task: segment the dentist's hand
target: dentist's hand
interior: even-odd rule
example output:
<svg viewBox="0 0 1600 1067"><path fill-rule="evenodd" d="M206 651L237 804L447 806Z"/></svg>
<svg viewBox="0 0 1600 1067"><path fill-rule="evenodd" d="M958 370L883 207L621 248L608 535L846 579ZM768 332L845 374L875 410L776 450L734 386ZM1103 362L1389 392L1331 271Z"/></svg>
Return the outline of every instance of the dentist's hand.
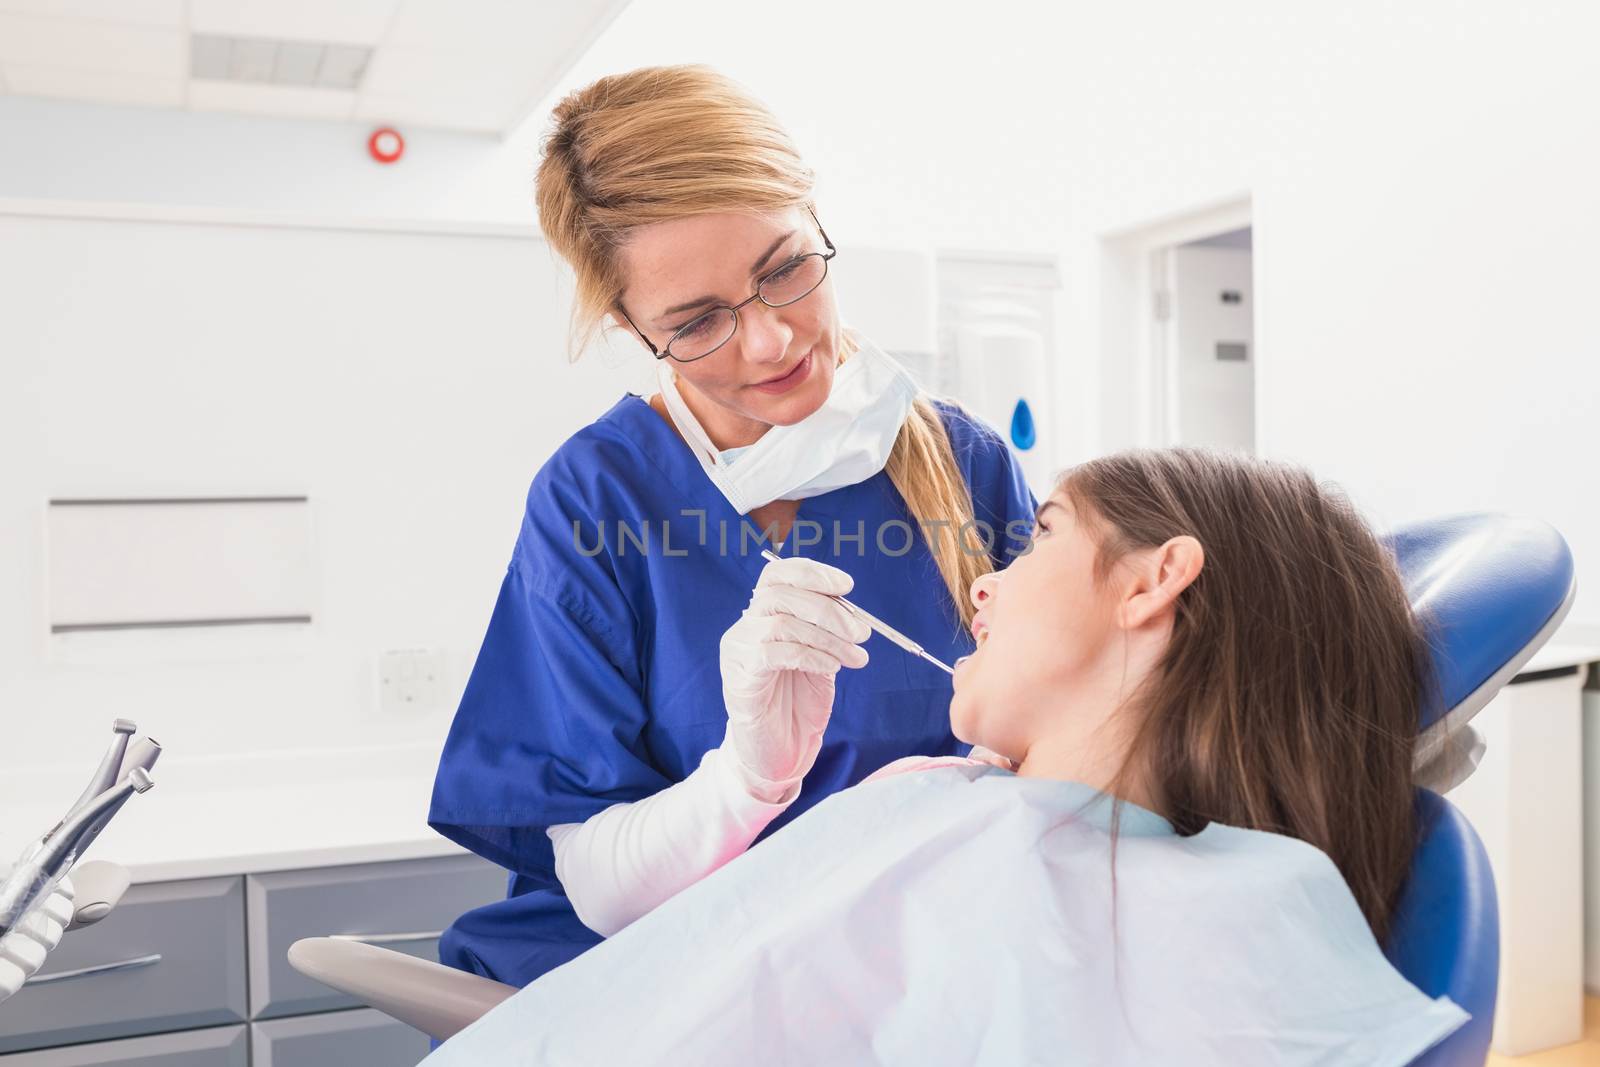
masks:
<svg viewBox="0 0 1600 1067"><path fill-rule="evenodd" d="M33 907L18 925L0 938L0 1002L10 997L42 966L49 951L56 947L74 913L74 894L70 877L63 877L49 896Z"/></svg>
<svg viewBox="0 0 1600 1067"><path fill-rule="evenodd" d="M794 799L799 782L815 762L832 708L835 675L841 666L859 668L869 659L861 645L871 633L869 626L824 594L847 595L854 584L849 575L835 567L802 558L787 558L766 564L744 615L724 634L720 648L723 692L730 723L722 748L750 795L772 804Z"/></svg>

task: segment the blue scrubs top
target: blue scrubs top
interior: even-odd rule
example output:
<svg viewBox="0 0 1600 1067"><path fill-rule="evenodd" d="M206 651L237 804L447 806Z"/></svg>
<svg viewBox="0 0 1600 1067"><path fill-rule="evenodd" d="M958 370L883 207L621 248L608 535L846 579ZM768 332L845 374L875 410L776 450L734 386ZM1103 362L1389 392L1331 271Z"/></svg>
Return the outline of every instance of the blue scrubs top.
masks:
<svg viewBox="0 0 1600 1067"><path fill-rule="evenodd" d="M584 821L613 804L641 800L685 778L723 738L727 719L721 696L719 641L747 605L763 563L758 529L729 506L672 427L641 397L630 395L565 443L535 476L518 538L482 646L444 747L428 822L443 835L512 872L508 898L462 915L440 941L442 963L521 986L602 940L578 921L556 877L547 826ZM821 560L853 575L852 601L889 622L947 663L973 649L924 540L886 472L802 502L782 553ZM764 837L834 792L904 755L965 753L949 730L949 676L873 634L866 668L839 672L833 713L818 757L794 804L766 829ZM995 532L993 560L1001 568L1025 548L1036 503L1012 454L995 432L954 406L937 404L980 520Z"/></svg>

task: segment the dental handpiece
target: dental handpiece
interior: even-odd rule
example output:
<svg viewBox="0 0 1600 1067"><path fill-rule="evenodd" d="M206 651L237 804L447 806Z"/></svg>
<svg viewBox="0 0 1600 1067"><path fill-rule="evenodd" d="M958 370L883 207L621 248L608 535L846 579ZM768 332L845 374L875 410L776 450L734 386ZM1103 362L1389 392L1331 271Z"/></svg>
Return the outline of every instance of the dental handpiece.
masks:
<svg viewBox="0 0 1600 1067"><path fill-rule="evenodd" d="M134 766L115 784L84 804L80 804L41 844L20 862L0 886L0 937L18 924L35 904L50 894L115 813L132 794L146 792L154 784L143 767Z"/></svg>
<svg viewBox="0 0 1600 1067"><path fill-rule="evenodd" d="M160 756L162 746L146 736L130 747L128 741L138 731L136 725L120 718L113 723L113 740L85 791L63 819L38 840L28 846L8 875L0 881L0 937L19 924L31 910L53 891L132 794L146 792L153 784L148 772Z"/></svg>
<svg viewBox="0 0 1600 1067"><path fill-rule="evenodd" d="M829 594L823 594L838 603L863 621L874 631L882 635L902 649L929 662L949 674L954 675L954 669L930 654L919 644L870 613L840 596ZM764 548L761 553L764 558L773 563L783 558L770 550Z"/></svg>

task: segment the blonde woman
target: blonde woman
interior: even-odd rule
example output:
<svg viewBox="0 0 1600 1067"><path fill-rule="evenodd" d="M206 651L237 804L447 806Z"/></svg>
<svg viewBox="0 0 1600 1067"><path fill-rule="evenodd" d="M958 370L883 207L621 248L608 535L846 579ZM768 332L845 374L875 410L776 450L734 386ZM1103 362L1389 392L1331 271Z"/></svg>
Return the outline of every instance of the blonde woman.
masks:
<svg viewBox="0 0 1600 1067"><path fill-rule="evenodd" d="M773 116L736 84L704 67L663 67L608 77L572 94L557 107L536 180L540 227L575 275L574 352L604 326L626 331L658 365L661 391L648 398L628 395L565 443L534 477L519 537L480 653L442 755L429 820L439 832L512 871L509 898L462 916L440 942L443 961L508 983L525 984L611 935L816 803L899 756L966 752L949 728L950 677L888 644L819 593L846 593L948 663L971 650L969 586L1024 551L1035 503L1011 454L996 434L953 406L929 399L873 341L845 329L828 274L837 252L813 200L813 175ZM789 558L763 569L760 549L769 544Z"/></svg>

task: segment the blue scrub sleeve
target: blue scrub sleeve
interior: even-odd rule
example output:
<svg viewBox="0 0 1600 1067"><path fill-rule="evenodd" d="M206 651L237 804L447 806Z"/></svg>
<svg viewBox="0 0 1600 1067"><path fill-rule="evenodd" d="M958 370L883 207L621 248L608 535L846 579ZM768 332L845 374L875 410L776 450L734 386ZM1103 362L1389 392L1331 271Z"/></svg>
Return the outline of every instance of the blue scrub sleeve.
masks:
<svg viewBox="0 0 1600 1067"><path fill-rule="evenodd" d="M520 560L514 560L505 576L481 650L445 744L435 783L428 823L438 832L477 854L526 877L534 886L558 887L551 844L545 832L550 825L581 822L613 804L641 800L672 784L652 763L642 738L648 715L641 697L641 669L631 634L620 634L577 589L554 580L538 581Z"/></svg>

